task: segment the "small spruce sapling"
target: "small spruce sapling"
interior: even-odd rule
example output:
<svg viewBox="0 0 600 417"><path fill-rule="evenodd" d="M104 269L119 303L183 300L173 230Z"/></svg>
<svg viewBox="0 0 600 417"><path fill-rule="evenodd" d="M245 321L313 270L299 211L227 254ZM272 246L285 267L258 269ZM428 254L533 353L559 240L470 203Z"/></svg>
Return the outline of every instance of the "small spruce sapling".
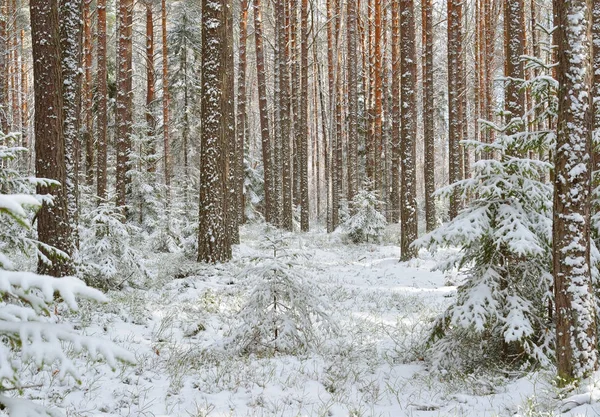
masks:
<svg viewBox="0 0 600 417"><path fill-rule="evenodd" d="M82 216L81 245L78 262L78 269L88 285L107 290L121 287L126 284L138 283L148 277L149 273L143 264L142 257L135 248L132 236L139 234L139 229L130 223L124 222L124 215L113 203L102 203L89 212Z"/></svg>
<svg viewBox="0 0 600 417"><path fill-rule="evenodd" d="M286 236L283 232L272 229L265 236L261 246L273 253L252 259L253 266L243 271L242 275L249 277L251 289L248 297L239 314L242 324L233 331L229 344L242 353L256 352L287 353L310 348L318 342L320 333L334 330L323 301L314 294L316 287L311 281L298 272L300 265L296 262L297 254L289 250Z"/></svg>
<svg viewBox="0 0 600 417"><path fill-rule="evenodd" d="M355 195L351 202L352 213L343 224L343 229L347 234L351 241L356 244L372 241L373 242L379 241L386 226L386 217L377 210L382 204L378 198L377 192L373 190L367 185Z"/></svg>
<svg viewBox="0 0 600 417"><path fill-rule="evenodd" d="M416 241L414 245L434 250L441 246L461 248L456 254L439 265L438 269L449 270L458 266L466 280L459 286L455 300L435 323L429 342L432 361L436 367L466 371L491 365L489 357L514 364L550 364L553 356L553 334L547 308L553 297L551 289L552 185L544 182L553 166L548 162L527 157L532 153L538 153L553 146L555 134L549 130L522 132L509 134L511 125L528 119L526 114L523 118L513 118L506 127L484 123L498 132L497 140L491 144L465 140L465 145L475 148L475 153L492 156L488 159L481 159L472 165L472 177L439 189L437 195L450 196L458 189L462 199L468 202L467 206L453 219ZM532 109L532 115L543 118L554 117L556 106L555 94L556 82L546 75L541 75L522 84L538 97L544 94L545 100L539 109Z"/></svg>

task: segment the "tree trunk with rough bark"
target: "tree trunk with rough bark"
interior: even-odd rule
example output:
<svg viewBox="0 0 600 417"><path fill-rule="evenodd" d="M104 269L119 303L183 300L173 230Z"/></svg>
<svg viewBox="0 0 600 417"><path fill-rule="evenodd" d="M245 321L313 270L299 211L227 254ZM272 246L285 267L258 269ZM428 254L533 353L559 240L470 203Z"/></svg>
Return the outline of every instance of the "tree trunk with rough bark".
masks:
<svg viewBox="0 0 600 417"><path fill-rule="evenodd" d="M590 247L591 144L592 114L591 89L593 80L591 23L592 19L592 0L555 0L555 20L558 57L559 106L555 160L553 243L553 263L556 318L556 351L558 375L563 384L580 380L588 376L597 369L597 349L596 306L591 274Z"/></svg>

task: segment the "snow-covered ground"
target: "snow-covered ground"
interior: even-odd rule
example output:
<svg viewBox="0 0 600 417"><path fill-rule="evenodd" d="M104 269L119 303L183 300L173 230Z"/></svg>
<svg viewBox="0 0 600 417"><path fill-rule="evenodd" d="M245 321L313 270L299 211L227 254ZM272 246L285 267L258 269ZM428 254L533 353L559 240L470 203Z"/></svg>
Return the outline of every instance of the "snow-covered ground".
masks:
<svg viewBox="0 0 600 417"><path fill-rule="evenodd" d="M59 381L55 372L36 372L32 364L26 378L34 387L24 393L44 404L65 409L69 416L345 416L546 416L558 414L560 405L573 408L577 403L566 404L557 399L557 392L550 382L551 374L542 372L518 379L432 374L427 368L425 344L432 321L446 306L454 295L453 278L431 270L436 260L426 253L407 264L397 263L398 247L391 244L345 245L339 235L328 235L321 231L291 236L288 240L289 249L301 254L297 272L315 282L314 292L326 301L332 322L338 329L337 333L324 335L312 349L292 355L237 355L227 349L224 340L240 322L239 311L248 293L248 280L243 271L253 257L269 254L259 246L261 228L251 227L243 229L242 244L235 248L233 261L226 265L206 266L188 260L181 254L154 254L146 265L157 274L155 281L142 288L109 293L112 302L106 305L84 304L78 315L69 316L84 333L108 337L136 354L137 364L112 370L104 363L81 359L82 382ZM577 416L600 415L600 406L574 407L567 415Z"/></svg>

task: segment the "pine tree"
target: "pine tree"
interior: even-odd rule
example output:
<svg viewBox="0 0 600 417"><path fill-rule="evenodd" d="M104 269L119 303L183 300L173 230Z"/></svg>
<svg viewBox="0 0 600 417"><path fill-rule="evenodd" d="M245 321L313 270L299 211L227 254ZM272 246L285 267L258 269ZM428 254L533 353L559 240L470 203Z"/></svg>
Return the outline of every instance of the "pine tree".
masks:
<svg viewBox="0 0 600 417"><path fill-rule="evenodd" d="M118 36L117 63L117 88L115 122L116 126L116 151L117 155L116 168L116 204L124 209L128 203L128 187L130 180L127 174L130 167L131 139L133 118L132 99L132 34L133 0L118 0L118 26L117 30Z"/></svg>
<svg viewBox="0 0 600 417"><path fill-rule="evenodd" d="M426 229L429 233L436 227L436 218L435 201L433 194L435 191L435 133L434 118L430 115L434 115L434 79L433 74L434 70L433 63L434 56L433 51L433 5L432 0L423 0L422 7L422 33L423 55L422 59L423 75L422 85L423 93L423 107L424 165L425 205Z"/></svg>
<svg viewBox="0 0 600 417"><path fill-rule="evenodd" d="M219 3L209 0L202 0L202 52L201 57L202 76L200 93L202 101L201 108L201 118L204 123L201 134L200 159L200 201L198 251L198 261L211 263L224 262L231 258L231 244L228 232L226 213L227 183L228 179L227 160L229 156L226 152L231 134L227 107L233 85L228 87L225 73L231 69L227 67L229 50L232 46L232 28L228 26L228 13L231 13L229 1L224 1Z"/></svg>
<svg viewBox="0 0 600 417"><path fill-rule="evenodd" d="M59 0L32 0L30 4L31 25L33 45L35 108L35 129L36 177L56 180L60 184L46 185L38 185L38 194L49 194L53 196L52 204L48 201L44 202L37 215L38 238L41 243L56 248L59 252L42 247L38 267L39 273L59 277L71 273L71 264L68 256L72 253L73 243L72 239L73 227L67 208L68 202L66 183L67 179L66 170L65 140L63 128L63 100L62 91L55 89L63 85L61 58L59 15Z"/></svg>
<svg viewBox="0 0 600 417"><path fill-rule="evenodd" d="M596 309L592 287L590 253L590 207L592 155L591 150L592 116L591 89L593 76L592 65L592 38L591 34L592 0L555 0L554 5L558 56L559 106L555 160L553 244L553 264L556 311L557 353L558 376L567 382L589 376L597 367L597 342Z"/></svg>
<svg viewBox="0 0 600 417"><path fill-rule="evenodd" d="M108 143L107 129L108 123L107 59L107 45L106 41L107 37L106 10L106 0L97 0L97 61L97 100L98 104L97 127L98 131L97 136L97 195L100 203L107 199L107 165Z"/></svg>
<svg viewBox="0 0 600 417"><path fill-rule="evenodd" d="M416 98L416 57L414 11L414 0L400 0L401 14L400 18L401 54L401 100L402 104L401 109L401 188L402 207L401 214L401 238L400 259L408 260L416 256L416 251L410 246L417 237L418 228L416 197L416 131L417 127Z"/></svg>

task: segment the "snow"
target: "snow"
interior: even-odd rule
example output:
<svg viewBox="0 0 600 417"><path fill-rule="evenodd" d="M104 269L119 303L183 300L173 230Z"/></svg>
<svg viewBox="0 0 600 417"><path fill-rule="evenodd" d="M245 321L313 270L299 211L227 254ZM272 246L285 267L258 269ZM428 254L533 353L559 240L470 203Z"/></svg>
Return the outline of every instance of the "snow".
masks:
<svg viewBox="0 0 600 417"><path fill-rule="evenodd" d="M242 228L242 244L235 247L233 262L212 267L186 260L183 254L144 254L155 279L142 288L131 288L107 293L112 302L100 305L83 300L74 314L61 307L57 318L66 320L85 335L109 339L135 356L135 365L119 364L114 371L110 365L86 355L73 361L80 374L81 384L57 381L51 367L42 373L34 366L24 368L21 377L25 395L41 405L62 409L63 413L90 416L347 416L510 416L557 415L566 401L552 384L553 370L536 372L516 379L483 374L463 375L431 371L424 345L435 318L445 310L455 295L456 287L445 285L456 278L430 269L455 253L451 250L441 250L433 255L425 251L408 263L398 263L397 230L389 226L380 244L346 245L338 232L327 236L322 229L308 234L288 234L282 244L286 253L295 253L293 271L310 283L311 294L324 301L323 306L337 330L332 333L315 329L316 340L309 348L283 353L242 353L226 350L226 340L241 323L239 314L248 299L254 281L247 272L256 262L273 257L273 248L260 242L265 229L254 226ZM592 383L577 392L565 416L596 415L600 407L594 404L600 393ZM526 332L530 329L505 328L506 332ZM5 404L18 408L20 403L16 400ZM17 395L9 390L4 396ZM523 301L513 298L515 305Z"/></svg>

